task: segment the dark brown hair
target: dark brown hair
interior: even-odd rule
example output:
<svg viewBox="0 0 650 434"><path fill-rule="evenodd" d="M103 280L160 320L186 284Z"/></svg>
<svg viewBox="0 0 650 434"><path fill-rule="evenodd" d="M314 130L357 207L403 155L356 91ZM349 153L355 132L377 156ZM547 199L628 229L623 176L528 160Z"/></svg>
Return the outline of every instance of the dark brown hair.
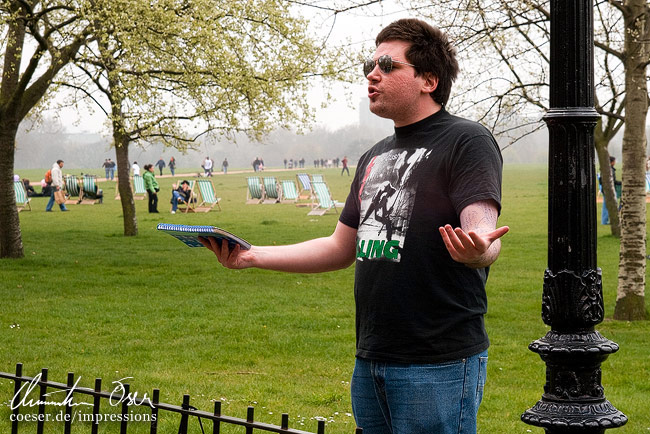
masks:
<svg viewBox="0 0 650 434"><path fill-rule="evenodd" d="M387 41L398 40L411 44L406 53L406 61L415 65L416 75L430 74L438 78L438 86L431 94L433 100L444 106L448 101L452 85L458 74L459 68L456 56L456 50L449 41L447 35L438 28L418 19L401 19L390 24L379 33L376 38L376 46Z"/></svg>

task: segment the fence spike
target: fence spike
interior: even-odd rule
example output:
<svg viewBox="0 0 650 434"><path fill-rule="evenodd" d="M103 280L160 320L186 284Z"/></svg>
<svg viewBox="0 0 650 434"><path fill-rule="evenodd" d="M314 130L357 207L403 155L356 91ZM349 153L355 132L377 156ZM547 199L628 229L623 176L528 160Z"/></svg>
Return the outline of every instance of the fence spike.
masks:
<svg viewBox="0 0 650 434"><path fill-rule="evenodd" d="M323 420L318 420L317 430L317 434L325 434L325 421Z"/></svg>
<svg viewBox="0 0 650 434"><path fill-rule="evenodd" d="M289 422L289 416L287 413L283 413L282 415L281 424L281 429L286 430L288 430Z"/></svg>
<svg viewBox="0 0 650 434"><path fill-rule="evenodd" d="M150 434L157 434L158 410L158 406L160 394L160 390L154 387L152 397L153 403L152 401L153 406L151 409L152 415L150 427Z"/></svg>
<svg viewBox="0 0 650 434"><path fill-rule="evenodd" d="M44 402L46 397L47 389L47 385L45 384L48 380L48 369L44 367L41 371L41 384L39 397L39 401ZM44 430L44 424L45 404L39 404L38 410L39 418L37 425L37 434L43 434Z"/></svg>
<svg viewBox="0 0 650 434"><path fill-rule="evenodd" d="M64 426L64 434L71 434L71 428L72 402L73 396L70 397L70 402L67 403L65 410L65 414L66 416ZM66 382L67 387L72 388L74 384L74 372L68 372L67 377L67 384ZM67 394L66 397L67 399Z"/></svg>
<svg viewBox="0 0 650 434"><path fill-rule="evenodd" d="M222 404L220 400L216 400L214 403L214 415L217 416L221 416L221 404ZM219 434L220 432L220 421L218 420L214 420L213 423L213 434Z"/></svg>
<svg viewBox="0 0 650 434"><path fill-rule="evenodd" d="M99 394L101 391L102 378L96 378L94 385L94 392L95 392L93 400L93 417L95 421L98 420L101 400L101 396ZM99 424L95 423L92 423L91 428L91 434L98 434Z"/></svg>

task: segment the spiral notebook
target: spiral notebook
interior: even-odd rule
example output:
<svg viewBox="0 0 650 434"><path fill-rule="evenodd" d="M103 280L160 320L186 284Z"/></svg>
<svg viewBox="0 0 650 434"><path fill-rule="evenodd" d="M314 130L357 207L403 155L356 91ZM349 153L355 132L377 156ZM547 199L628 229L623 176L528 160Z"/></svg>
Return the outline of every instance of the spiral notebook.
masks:
<svg viewBox="0 0 650 434"><path fill-rule="evenodd" d="M230 249L234 248L238 243L242 249L247 250L251 248L251 244L245 240L221 228L213 226L205 226L185 225L161 223L157 225L157 230L165 232L178 239L190 247L204 247L199 241L197 237L215 237L221 244L221 240L227 240Z"/></svg>

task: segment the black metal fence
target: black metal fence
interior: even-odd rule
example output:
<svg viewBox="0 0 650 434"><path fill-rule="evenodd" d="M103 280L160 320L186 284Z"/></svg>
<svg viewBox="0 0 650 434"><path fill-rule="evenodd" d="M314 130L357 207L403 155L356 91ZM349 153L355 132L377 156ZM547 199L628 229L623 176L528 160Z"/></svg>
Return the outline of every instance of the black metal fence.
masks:
<svg viewBox="0 0 650 434"><path fill-rule="evenodd" d="M99 421L120 422L119 434L127 434L131 422L148 422L150 426L149 434L157 434L160 412L178 415L178 434L187 434L190 423L196 423L203 434L208 433L219 434L223 424L240 426L246 434L253 434L255 430L259 431L292 434L315 434L311 432L289 428L289 414L282 414L280 426L254 421L254 407L248 406L246 419L232 417L221 414L221 401L215 401L213 412L199 410L190 405L190 395L184 395L181 406L159 402L160 390L155 388L150 399L146 394L139 398L137 392L131 392L129 384L118 382L118 386L111 392L102 391L102 379L96 378L93 389L76 386L80 378L75 381L74 373L68 373L66 384L48 381L48 370L44 369L34 377L23 376L23 365L18 363L15 374L0 372L0 377L14 381L14 395L11 401L11 434L18 434L20 422L35 422L37 434L43 434L46 422L63 422L63 434L71 434L73 422L78 419L79 413L72 410L77 406L82 405L92 406L92 412L85 415L83 421L90 422L90 433L95 434L99 433ZM102 399L109 401L110 406L118 409L119 413L108 414L100 413ZM85 395L94 397L92 404L74 401L74 395ZM140 406L147 409L146 413L133 414L128 411L130 406ZM37 414L21 414L20 409L25 406L38 408ZM45 410L47 405L61 407L61 412L55 416ZM55 401L48 397L57 392L66 392L66 398ZM325 420L318 420L317 434L325 434ZM362 428L356 428L355 434L362 434ZM30 395L38 393L37 399ZM197 422L191 422L192 418L196 418Z"/></svg>

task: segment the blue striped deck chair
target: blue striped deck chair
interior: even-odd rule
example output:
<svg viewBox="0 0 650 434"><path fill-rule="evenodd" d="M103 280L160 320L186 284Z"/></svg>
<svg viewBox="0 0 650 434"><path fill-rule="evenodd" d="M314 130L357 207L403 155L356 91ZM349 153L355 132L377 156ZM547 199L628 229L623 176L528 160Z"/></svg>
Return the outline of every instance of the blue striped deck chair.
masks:
<svg viewBox="0 0 650 434"><path fill-rule="evenodd" d="M79 180L76 175L65 175L64 180L65 187L66 193L66 199L65 204L77 204L81 202L82 194L82 189L80 186Z"/></svg>
<svg viewBox="0 0 650 434"><path fill-rule="evenodd" d="M261 203L264 198L264 188L262 183L259 177L248 177L247 180L248 185L247 194L247 199L246 204L257 204Z"/></svg>
<svg viewBox="0 0 650 434"><path fill-rule="evenodd" d="M24 209L31 211L30 199L28 196L22 181L14 181L15 201L16 199L17 211L19 212Z"/></svg>
<svg viewBox="0 0 650 434"><path fill-rule="evenodd" d="M299 189L299 199L312 199L312 194L311 179L307 173L299 173L296 175L298 183Z"/></svg>
<svg viewBox="0 0 650 434"><path fill-rule="evenodd" d="M146 189L145 189L143 177L140 175L134 175L133 178L134 193L133 195L134 199L141 200L145 199L147 195Z"/></svg>
<svg viewBox="0 0 650 434"><path fill-rule="evenodd" d="M263 204L272 204L279 203L281 199L281 190L278 182L276 177L263 177L264 189L265 196L264 197Z"/></svg>
<svg viewBox="0 0 650 434"><path fill-rule="evenodd" d="M281 203L296 203L298 200L298 191L295 182L292 180L281 180L281 186L282 192Z"/></svg>
<svg viewBox="0 0 650 434"><path fill-rule="evenodd" d="M195 185L192 191L192 194L197 193L197 206L192 206L193 212L209 212L216 206L220 212L221 209L219 203L220 199L217 195L213 184L210 179L195 179Z"/></svg>
<svg viewBox="0 0 650 434"><path fill-rule="evenodd" d="M94 204L98 202L101 203L103 202L103 194L102 190L98 189L96 181L96 176L92 175L84 174L82 182L82 189L80 195L82 205L83 204Z"/></svg>
<svg viewBox="0 0 650 434"><path fill-rule="evenodd" d="M336 208L336 202L332 198L330 191L326 183L322 182L315 181L312 182L312 186L316 200L312 205L311 209L308 215L317 215L321 216L325 214L330 210L334 210L337 215L338 211Z"/></svg>

